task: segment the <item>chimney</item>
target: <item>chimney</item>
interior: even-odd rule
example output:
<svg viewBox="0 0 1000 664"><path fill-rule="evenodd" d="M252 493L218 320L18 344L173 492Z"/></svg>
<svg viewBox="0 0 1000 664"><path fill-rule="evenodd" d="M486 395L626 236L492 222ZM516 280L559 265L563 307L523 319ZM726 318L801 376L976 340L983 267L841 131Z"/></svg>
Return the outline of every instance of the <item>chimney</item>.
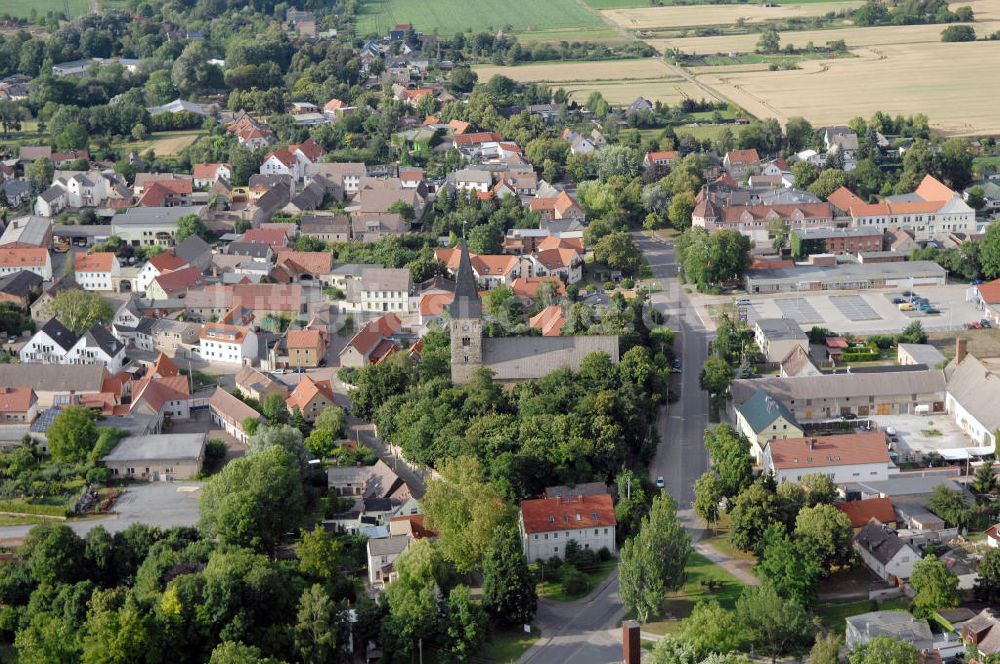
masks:
<svg viewBox="0 0 1000 664"><path fill-rule="evenodd" d="M624 664L640 664L641 657L640 638L640 626L638 622L634 620L623 621L622 627L623 631L623 660Z"/></svg>
<svg viewBox="0 0 1000 664"><path fill-rule="evenodd" d="M967 340L962 338L956 338L956 349L955 360L956 364L961 363L968 354L967 345Z"/></svg>

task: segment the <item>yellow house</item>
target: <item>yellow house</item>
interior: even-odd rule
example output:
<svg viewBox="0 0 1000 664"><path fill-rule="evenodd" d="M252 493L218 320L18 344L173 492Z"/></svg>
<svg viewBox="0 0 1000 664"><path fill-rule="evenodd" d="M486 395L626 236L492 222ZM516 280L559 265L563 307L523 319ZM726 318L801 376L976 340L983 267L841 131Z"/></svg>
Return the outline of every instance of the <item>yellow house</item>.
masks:
<svg viewBox="0 0 1000 664"><path fill-rule="evenodd" d="M768 441L774 439L800 438L804 436L804 431L787 408L763 390L758 389L752 396L736 409L736 420L737 428L751 443L751 452L759 466L763 461L763 450Z"/></svg>

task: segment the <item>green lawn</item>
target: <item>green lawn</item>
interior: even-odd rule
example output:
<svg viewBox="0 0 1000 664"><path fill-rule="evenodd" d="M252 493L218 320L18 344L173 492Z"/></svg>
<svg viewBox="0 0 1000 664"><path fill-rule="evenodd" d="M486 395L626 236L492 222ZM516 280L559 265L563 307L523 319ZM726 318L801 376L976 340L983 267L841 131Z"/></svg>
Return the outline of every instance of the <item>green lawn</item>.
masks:
<svg viewBox="0 0 1000 664"><path fill-rule="evenodd" d="M435 31L447 35L462 31L499 30L509 26L514 30L533 30L574 29L606 27L599 15L585 8L575 0L547 0L543 3L532 0L509 0L499 3L488 0L363 0L357 28L360 34L376 33L385 34L395 24L412 23L416 30L427 33Z"/></svg>
<svg viewBox="0 0 1000 664"><path fill-rule="evenodd" d="M533 628L531 634L525 633L522 629L498 630L491 635L491 639L484 645L473 661L492 664L511 664L517 661L521 656L539 637L538 631Z"/></svg>
<svg viewBox="0 0 1000 664"><path fill-rule="evenodd" d="M586 573L589 582L588 588L584 593L575 595L564 592L560 581L545 580L537 585L537 592L539 596L550 600L563 602L576 600L584 596L605 580L617 564L617 560L611 560L611 561L600 563L598 568L592 572Z"/></svg>
<svg viewBox="0 0 1000 664"><path fill-rule="evenodd" d="M697 126L683 126L675 128L675 133L679 136L685 134L691 135L697 140L701 141L707 139L716 140L722 132L727 129L735 135L746 125L724 124L705 124Z"/></svg>
<svg viewBox="0 0 1000 664"><path fill-rule="evenodd" d="M4 0L0 5L0 14L8 14L19 17L30 17L32 9L36 11L38 17L44 17L48 11L63 12L68 8L70 18L82 15L88 11L88 0Z"/></svg>
<svg viewBox="0 0 1000 664"><path fill-rule="evenodd" d="M877 602L873 600L861 599L831 600L816 603L812 610L817 614L832 633L843 633L845 626L846 618L876 610L907 610L910 602L905 597Z"/></svg>
<svg viewBox="0 0 1000 664"><path fill-rule="evenodd" d="M687 617L698 602L704 599L716 599L724 608L732 608L745 587L743 583L731 575L726 570L693 551L689 558L686 568L687 577L684 586L678 592L668 594L664 609L675 618L667 620L652 621L644 625L642 630L663 635L675 632L679 627L681 619ZM703 581L719 581L723 584L722 589L716 592L710 591L702 585Z"/></svg>

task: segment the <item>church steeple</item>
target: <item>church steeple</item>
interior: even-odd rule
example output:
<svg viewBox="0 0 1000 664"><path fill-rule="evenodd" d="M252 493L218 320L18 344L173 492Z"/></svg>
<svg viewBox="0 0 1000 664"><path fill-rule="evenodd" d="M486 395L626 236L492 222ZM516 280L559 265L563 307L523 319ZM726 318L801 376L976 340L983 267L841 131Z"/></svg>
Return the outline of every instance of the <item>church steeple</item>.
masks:
<svg viewBox="0 0 1000 664"><path fill-rule="evenodd" d="M460 249L461 253L459 266L456 276L456 287L450 310L451 320L449 324L451 355L451 373L453 384L463 384L468 382L476 371L482 366L483 356L482 321L482 305L467 246L463 240Z"/></svg>
<svg viewBox="0 0 1000 664"><path fill-rule="evenodd" d="M473 272L467 245L463 240L460 246L460 261L456 276L456 286L450 312L453 319L464 319L481 318L482 307L475 276Z"/></svg>

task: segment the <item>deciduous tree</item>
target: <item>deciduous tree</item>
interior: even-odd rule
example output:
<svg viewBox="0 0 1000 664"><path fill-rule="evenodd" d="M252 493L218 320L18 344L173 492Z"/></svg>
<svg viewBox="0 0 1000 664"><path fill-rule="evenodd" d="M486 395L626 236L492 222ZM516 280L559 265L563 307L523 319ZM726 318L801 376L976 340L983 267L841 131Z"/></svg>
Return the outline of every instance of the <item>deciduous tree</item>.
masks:
<svg viewBox="0 0 1000 664"><path fill-rule="evenodd" d="M496 529L483 562L483 604L487 611L496 619L505 625L517 625L528 624L533 619L537 606L537 595L534 580L531 575L523 552L517 529L513 526L504 526Z"/></svg>
<svg viewBox="0 0 1000 664"><path fill-rule="evenodd" d="M81 406L70 406L60 411L46 432L50 453L56 460L68 462L77 462L85 460L97 441L98 435L92 412L88 408Z"/></svg>
<svg viewBox="0 0 1000 664"><path fill-rule="evenodd" d="M67 289L59 292L48 307L49 313L56 318L69 329L78 334L82 334L96 324L106 324L113 318L114 312L109 303L97 293L80 289Z"/></svg>
<svg viewBox="0 0 1000 664"><path fill-rule="evenodd" d="M934 610L958 606L961 600L961 596L958 590L958 580L954 573L950 570L935 555L927 555L915 564L910 579L910 584L916 593L913 600L913 606L916 613L925 615Z"/></svg>

